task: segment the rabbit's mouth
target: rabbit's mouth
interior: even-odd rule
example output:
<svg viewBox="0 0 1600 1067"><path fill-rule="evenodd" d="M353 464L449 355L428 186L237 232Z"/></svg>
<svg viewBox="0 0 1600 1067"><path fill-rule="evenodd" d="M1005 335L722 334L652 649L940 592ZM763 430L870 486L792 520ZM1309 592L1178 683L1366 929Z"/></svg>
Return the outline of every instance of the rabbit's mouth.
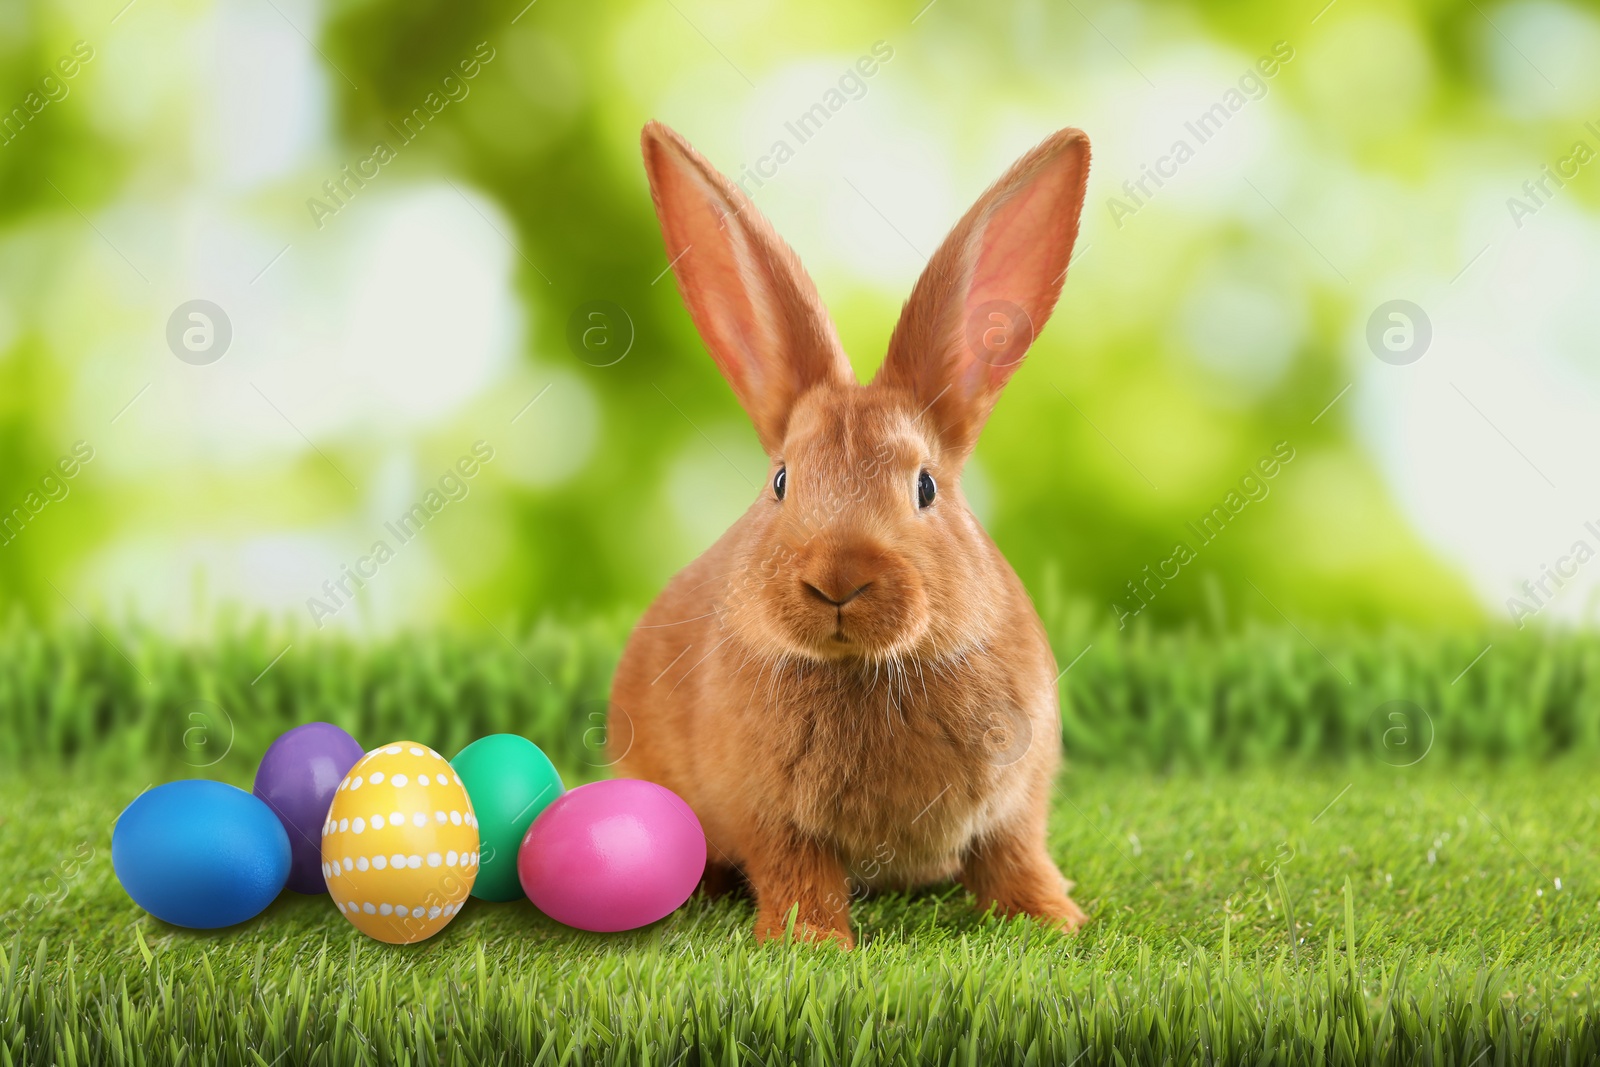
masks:
<svg viewBox="0 0 1600 1067"><path fill-rule="evenodd" d="M781 626L798 651L820 659L870 658L909 650L926 628L925 596L913 568L896 554L875 549L864 551L834 551L806 561L788 579L771 588Z"/></svg>
<svg viewBox="0 0 1600 1067"><path fill-rule="evenodd" d="M846 605L853 603L872 586L873 582L866 582L846 594L843 600L833 600L829 595L806 582L807 590L834 608L834 630L831 639L836 646L848 646L852 643L850 635L846 631L846 620L845 615ZM854 615L851 621L855 621Z"/></svg>
<svg viewBox="0 0 1600 1067"><path fill-rule="evenodd" d="M882 628L860 625L860 620L845 617L842 612L837 614L831 624L805 642L814 653L820 654L822 658L835 659L866 658L898 649L905 642L894 640L884 641L885 634L878 632Z"/></svg>

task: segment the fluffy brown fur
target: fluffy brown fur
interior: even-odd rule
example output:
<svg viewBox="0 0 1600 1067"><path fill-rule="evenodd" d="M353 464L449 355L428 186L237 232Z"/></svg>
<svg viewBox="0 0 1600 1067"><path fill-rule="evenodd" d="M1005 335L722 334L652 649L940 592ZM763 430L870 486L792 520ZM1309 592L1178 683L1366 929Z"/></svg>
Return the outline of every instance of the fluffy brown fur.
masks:
<svg viewBox="0 0 1600 1067"><path fill-rule="evenodd" d="M753 421L771 460L768 483L738 523L670 583L636 628L624 652L613 688L608 744L620 772L664 784L688 801L707 831L709 885L741 870L757 897L756 937L782 936L793 912L796 937L853 946L848 906L853 886L907 887L957 877L980 906L1074 930L1086 920L1045 849L1045 821L1059 757L1055 659L1020 580L962 500L959 473L995 400L1056 302L1075 240L1089 163L1088 141L1079 130L1061 130L1022 158L963 218L933 257L905 307L882 369L868 386L858 384L812 284L794 255L745 197L674 132L654 122L644 129L643 150L655 205L681 291L707 347ZM932 504L919 507L917 480L925 470L938 487ZM780 501L771 479L782 468L787 491Z"/></svg>

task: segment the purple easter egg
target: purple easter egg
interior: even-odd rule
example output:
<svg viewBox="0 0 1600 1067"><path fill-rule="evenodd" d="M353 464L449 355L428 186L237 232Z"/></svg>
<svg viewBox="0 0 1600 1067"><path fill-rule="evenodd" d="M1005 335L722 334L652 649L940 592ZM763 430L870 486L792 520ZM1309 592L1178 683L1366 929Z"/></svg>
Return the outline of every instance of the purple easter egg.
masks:
<svg viewBox="0 0 1600 1067"><path fill-rule="evenodd" d="M648 780L616 779L575 787L551 803L533 822L524 837L518 853L518 872L525 893L542 912L567 925L597 933L635 929L663 918L685 902L697 886L706 862L706 838L692 808L673 792Z"/></svg>
<svg viewBox="0 0 1600 1067"><path fill-rule="evenodd" d="M290 729L275 740L264 755L255 778L253 793L274 811L289 836L292 857L288 888L303 894L318 894L327 892L322 867L322 830L335 792L347 773L365 753L359 743L344 730L330 723L313 722Z"/></svg>

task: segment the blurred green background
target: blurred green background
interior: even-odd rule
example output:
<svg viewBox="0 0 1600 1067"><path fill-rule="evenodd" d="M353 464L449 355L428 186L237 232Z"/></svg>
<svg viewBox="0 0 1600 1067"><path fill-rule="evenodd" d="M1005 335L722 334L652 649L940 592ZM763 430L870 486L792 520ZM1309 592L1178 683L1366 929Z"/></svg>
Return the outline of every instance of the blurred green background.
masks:
<svg viewBox="0 0 1600 1067"><path fill-rule="evenodd" d="M236 608L359 632L633 611L727 526L759 491L765 468L753 432L698 341L667 268L637 154L641 124L666 120L748 189L813 272L860 374L871 374L925 257L990 180L1053 128L1081 125L1096 148L1079 250L1058 311L998 408L964 482L975 507L1035 595L1080 600L1110 623L1140 606L1128 588L1187 542L1196 559L1148 595L1141 622L1244 618L1459 624L1496 616L1585 532L1595 388L1596 168L1571 161L1579 141L1600 149L1600 19L1593 8L1555 2L1140 3L960 0L794 4L643 0L601 4L270 0L8 0L0 20L0 399L0 598L35 618L114 617L202 635ZM1428 341L1385 360L1367 339L1374 312L1400 298L1422 309ZM1202 547L1188 525L1225 502L1264 455L1294 456ZM481 441L493 454L470 478L446 481L423 533L402 543L388 530ZM220 308L231 339L177 358L194 299ZM1600 566L1565 580L1539 619L1586 620ZM382 539L394 550L353 598L324 592ZM802 140L792 124L820 103L827 116ZM867 55L880 59L869 78L848 73Z"/></svg>

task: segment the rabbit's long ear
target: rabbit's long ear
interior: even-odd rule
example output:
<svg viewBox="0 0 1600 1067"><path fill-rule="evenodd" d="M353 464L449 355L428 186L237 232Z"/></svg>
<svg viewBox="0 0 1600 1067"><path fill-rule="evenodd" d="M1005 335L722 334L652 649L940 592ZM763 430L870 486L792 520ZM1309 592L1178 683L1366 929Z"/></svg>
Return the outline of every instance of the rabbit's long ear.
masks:
<svg viewBox="0 0 1600 1067"><path fill-rule="evenodd" d="M855 383L853 372L813 285L795 255L741 191L718 172L676 132L653 121L643 129L642 144L645 165L666 248L684 300L707 348L755 425L764 448L774 455L781 447L794 400L813 386L826 381Z"/></svg>
<svg viewBox="0 0 1600 1067"><path fill-rule="evenodd" d="M1000 392L1047 321L1057 301L1077 236L1090 159L1089 143L1083 131L1068 128L1054 134L1024 156L976 202L933 255L904 308L876 382L909 390L934 418L946 445L962 455L971 449Z"/></svg>

